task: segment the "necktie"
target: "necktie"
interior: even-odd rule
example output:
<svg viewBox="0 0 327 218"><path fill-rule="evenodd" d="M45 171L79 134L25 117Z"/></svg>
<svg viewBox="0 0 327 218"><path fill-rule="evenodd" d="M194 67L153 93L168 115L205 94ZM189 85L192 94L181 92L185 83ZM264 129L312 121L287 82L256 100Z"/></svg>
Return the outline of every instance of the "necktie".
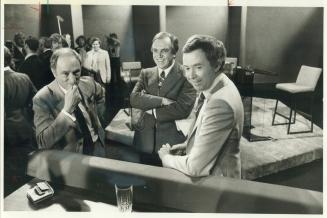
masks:
<svg viewBox="0 0 327 218"><path fill-rule="evenodd" d="M163 83L165 79L165 73L163 70L160 74L159 79L159 81L158 85L159 89L161 88Z"/></svg>
<svg viewBox="0 0 327 218"><path fill-rule="evenodd" d="M197 118L198 116L200 111L203 105L205 98L205 97L203 93L201 93L198 99L197 104L195 108L195 114Z"/></svg>
<svg viewBox="0 0 327 218"><path fill-rule="evenodd" d="M86 123L86 120L80 108L77 106L75 110L75 114L77 122L78 122L83 135L84 140L83 145L83 154L91 154L93 142L92 139L91 134Z"/></svg>

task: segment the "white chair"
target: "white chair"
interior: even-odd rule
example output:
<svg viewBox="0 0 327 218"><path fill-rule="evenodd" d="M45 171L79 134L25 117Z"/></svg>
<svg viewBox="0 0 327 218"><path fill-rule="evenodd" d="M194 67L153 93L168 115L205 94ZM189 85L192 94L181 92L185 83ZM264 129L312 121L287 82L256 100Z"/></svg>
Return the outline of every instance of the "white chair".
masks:
<svg viewBox="0 0 327 218"><path fill-rule="evenodd" d="M290 98L291 102L290 103L290 112L289 117L277 112L278 101L277 99L275 107L272 121L272 125L281 125L286 124L288 125L287 134L304 133L309 132L313 132L313 126L312 113L313 109L314 91L322 70L321 68L312 67L308 66L302 65L296 81L295 83L280 83L276 84L276 88L283 94L287 94ZM307 115L311 120L311 129L306 131L299 131L291 132L290 129L291 124L294 124L296 120L296 115L297 111L296 107L297 99L304 95L309 95L311 101L310 104L310 114ZM284 123L274 123L276 114L288 120L288 122ZM294 110L294 118L292 122L292 116Z"/></svg>
<svg viewBox="0 0 327 218"><path fill-rule="evenodd" d="M126 83L132 83L137 81L141 70L141 62L122 62L122 70L121 75Z"/></svg>

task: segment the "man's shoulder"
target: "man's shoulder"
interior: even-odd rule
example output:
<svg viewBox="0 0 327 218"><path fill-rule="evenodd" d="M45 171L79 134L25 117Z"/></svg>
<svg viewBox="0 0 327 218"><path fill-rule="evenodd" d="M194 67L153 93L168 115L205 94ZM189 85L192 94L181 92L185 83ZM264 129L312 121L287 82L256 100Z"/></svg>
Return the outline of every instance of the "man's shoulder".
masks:
<svg viewBox="0 0 327 218"><path fill-rule="evenodd" d="M51 84L46 85L39 90L35 95L33 99L33 101L42 99L47 100L47 101L52 99L52 98L55 94L56 90L53 87L57 84L53 84L57 82L55 80L50 83Z"/></svg>

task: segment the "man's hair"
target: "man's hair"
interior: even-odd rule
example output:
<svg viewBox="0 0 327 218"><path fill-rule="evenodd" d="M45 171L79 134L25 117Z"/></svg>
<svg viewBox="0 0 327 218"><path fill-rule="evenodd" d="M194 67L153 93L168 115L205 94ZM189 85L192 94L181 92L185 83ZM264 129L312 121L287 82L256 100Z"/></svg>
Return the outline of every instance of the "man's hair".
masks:
<svg viewBox="0 0 327 218"><path fill-rule="evenodd" d="M211 66L215 68L219 66L220 66L220 70L222 70L225 62L226 54L226 50L223 43L219 40L211 36L205 35L192 35L187 41L183 48L183 53L189 53L195 50L200 49L203 51Z"/></svg>
<svg viewBox="0 0 327 218"><path fill-rule="evenodd" d="M11 65L12 57L12 55L9 49L5 46L4 47L4 66L6 67Z"/></svg>
<svg viewBox="0 0 327 218"><path fill-rule="evenodd" d="M174 53L175 55L178 51L179 47L178 42L178 38L174 35L170 33L166 32L160 32L156 34L153 38L152 43L156 40L158 39L162 39L166 37L168 37L170 39L172 47L171 47L173 55Z"/></svg>
<svg viewBox="0 0 327 218"><path fill-rule="evenodd" d="M42 40L43 40L43 47L47 49L51 49L52 44L52 40L48 37L44 36L39 39Z"/></svg>
<svg viewBox="0 0 327 218"><path fill-rule="evenodd" d="M86 43L86 37L83 35L81 35L77 37L75 41L77 45L79 45L79 41L80 39L84 39L85 45Z"/></svg>
<svg viewBox="0 0 327 218"><path fill-rule="evenodd" d="M36 37L30 36L29 35L25 41L25 43L31 51L36 52L38 50L39 46L39 41Z"/></svg>
<svg viewBox="0 0 327 218"><path fill-rule="evenodd" d="M25 38L25 34L22 32L18 32L14 34L14 42L17 44L18 39L20 38L24 39Z"/></svg>
<svg viewBox="0 0 327 218"><path fill-rule="evenodd" d="M81 58L79 54L74 50L70 48L60 48L56 50L55 50L51 57L50 62L50 66L53 73L55 73L56 68L57 64L57 62L60 56L65 56L70 55L74 56L79 62L81 66Z"/></svg>
<svg viewBox="0 0 327 218"><path fill-rule="evenodd" d="M90 42L91 46L95 41L98 41L101 46L101 42L100 38L96 37L91 37Z"/></svg>
<svg viewBox="0 0 327 218"><path fill-rule="evenodd" d="M54 42L59 43L61 41L62 43L63 38L60 34L56 33L54 33L50 36L51 42Z"/></svg>

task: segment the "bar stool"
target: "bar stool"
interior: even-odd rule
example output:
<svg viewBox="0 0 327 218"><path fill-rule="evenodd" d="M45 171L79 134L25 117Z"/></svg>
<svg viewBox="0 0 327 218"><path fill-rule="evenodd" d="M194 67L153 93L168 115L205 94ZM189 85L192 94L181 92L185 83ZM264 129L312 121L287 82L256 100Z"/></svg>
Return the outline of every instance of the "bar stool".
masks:
<svg viewBox="0 0 327 218"><path fill-rule="evenodd" d="M290 97L291 102L290 103L290 112L289 117L277 112L278 102L277 98L272 121L273 126L277 125L281 125L288 124L287 134L305 133L309 132L313 132L313 124L312 115L313 109L314 91L318 80L322 71L321 68L312 67L304 65L302 65L296 81L295 83L280 83L276 84L276 89L280 90L284 94ZM304 131L298 131L290 132L290 126L296 122L296 115L297 111L296 107L297 103L297 97L304 94L305 95L309 95L310 99L310 114L308 115L311 121L311 126L310 130ZM274 123L276 114L288 120L288 122L284 123ZM294 110L294 117L292 122L292 115Z"/></svg>

